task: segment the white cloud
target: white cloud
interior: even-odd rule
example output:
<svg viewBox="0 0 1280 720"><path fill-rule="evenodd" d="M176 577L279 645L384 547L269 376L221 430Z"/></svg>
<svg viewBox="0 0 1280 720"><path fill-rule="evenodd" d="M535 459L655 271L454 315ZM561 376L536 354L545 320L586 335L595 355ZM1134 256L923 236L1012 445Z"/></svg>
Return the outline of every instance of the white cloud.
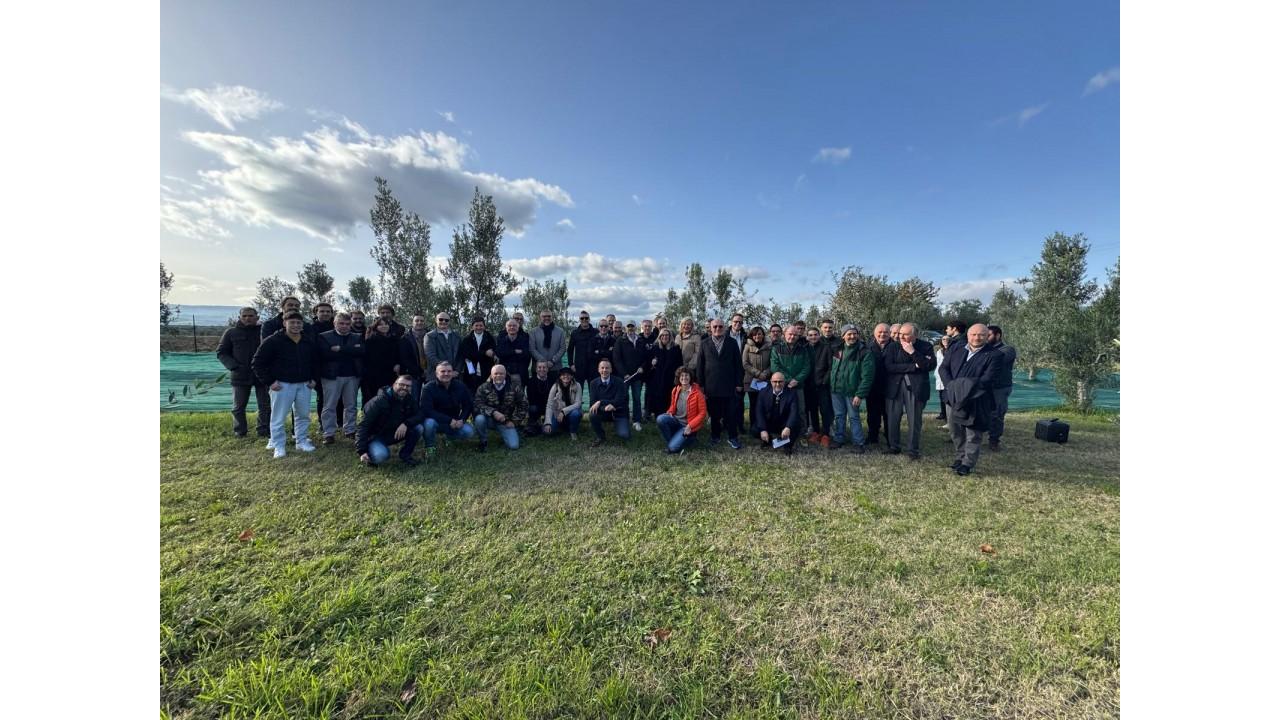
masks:
<svg viewBox="0 0 1280 720"><path fill-rule="evenodd" d="M555 223L555 228L561 230L569 231L570 230L576 230L576 227L570 218L564 218Z"/></svg>
<svg viewBox="0 0 1280 720"><path fill-rule="evenodd" d="M1118 84L1120 80L1120 68L1114 67L1096 74L1087 82L1082 93L1082 97L1086 96L1103 89L1113 84Z"/></svg>
<svg viewBox="0 0 1280 720"><path fill-rule="evenodd" d="M184 139L215 156L226 168L199 173L214 196L211 200L219 216L254 225L292 228L333 244L352 235L356 223L367 223L377 175L386 179L405 210L417 213L433 225L449 227L464 222L474 186L491 196L512 234L519 236L533 221L542 201L573 208L573 198L562 188L531 178L512 179L464 168L471 151L465 143L443 132L387 137L369 133L361 126L344 118L345 132L325 126L296 138L278 136L262 142L244 136L207 132L186 132Z"/></svg>
<svg viewBox="0 0 1280 720"><path fill-rule="evenodd" d="M666 283L672 274L666 260L660 260L650 257L611 258L590 252L580 256L551 255L532 258L521 258L510 260L509 265L516 274L532 279L565 278L573 284L592 285L625 283L635 285L652 286Z"/></svg>
<svg viewBox="0 0 1280 720"><path fill-rule="evenodd" d="M640 320L658 313L665 303L666 290L659 288L649 288L630 285L612 285L578 289L570 288L570 305L574 312L580 309L585 309L597 320L602 316L609 313L615 313L624 323L629 320Z"/></svg>
<svg viewBox="0 0 1280 720"><path fill-rule="evenodd" d="M437 114L442 118L449 123L455 123L455 117L453 112L449 111L437 111Z"/></svg>
<svg viewBox="0 0 1280 720"><path fill-rule="evenodd" d="M242 86L227 86L219 85L207 90L193 88L181 91L162 86L161 96L171 101L191 106L203 111L227 130L235 130L235 123L256 118L263 114L283 108L283 104L258 91Z"/></svg>
<svg viewBox="0 0 1280 720"><path fill-rule="evenodd" d="M220 246L220 239L231 237L231 233L219 223L218 218L220 214L217 205L207 199L193 200L186 200L162 196L160 208L160 223L162 229L174 235L209 242Z"/></svg>
<svg viewBox="0 0 1280 720"><path fill-rule="evenodd" d="M737 265L728 265L721 268L727 270L737 278L751 279L756 280L763 280L770 277L770 272L765 268L759 266Z"/></svg>
<svg viewBox="0 0 1280 720"><path fill-rule="evenodd" d="M939 305L945 305L954 301L976 298L980 300L984 305L989 303L995 292L1005 283L1014 288L1018 288L1015 278L1004 278L1000 279L986 279L959 281L944 284L940 286L937 301Z"/></svg>
<svg viewBox="0 0 1280 720"><path fill-rule="evenodd" d="M812 159L812 162L816 163L841 164L847 161L851 155L851 147L822 147Z"/></svg>
<svg viewBox="0 0 1280 720"><path fill-rule="evenodd" d="M1017 114L1018 127L1022 127L1029 121L1044 111L1050 103L1046 102L1037 106L1025 108Z"/></svg>

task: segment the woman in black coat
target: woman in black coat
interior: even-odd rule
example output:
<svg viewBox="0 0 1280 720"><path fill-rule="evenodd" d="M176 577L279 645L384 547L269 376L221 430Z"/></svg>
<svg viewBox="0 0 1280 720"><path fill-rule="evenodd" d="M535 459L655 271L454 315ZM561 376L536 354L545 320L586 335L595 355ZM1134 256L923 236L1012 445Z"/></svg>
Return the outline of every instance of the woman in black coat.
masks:
<svg viewBox="0 0 1280 720"><path fill-rule="evenodd" d="M680 346L674 343L671 331L665 327L659 332L657 341L650 349L645 359L646 371L646 411L656 417L666 412L669 408L671 391L675 383L675 372L683 365L683 356Z"/></svg>
<svg viewBox="0 0 1280 720"><path fill-rule="evenodd" d="M390 323L384 319L378 319L366 330L365 358L361 384L361 407L376 396L381 388L392 384L396 377L396 371L400 358L400 339L392 335Z"/></svg>

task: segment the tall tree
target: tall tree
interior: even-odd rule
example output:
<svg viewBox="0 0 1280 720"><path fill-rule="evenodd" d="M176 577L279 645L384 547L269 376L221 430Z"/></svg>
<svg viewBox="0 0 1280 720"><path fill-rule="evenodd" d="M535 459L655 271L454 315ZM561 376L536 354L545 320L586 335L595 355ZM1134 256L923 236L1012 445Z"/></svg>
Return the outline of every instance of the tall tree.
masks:
<svg viewBox="0 0 1280 720"><path fill-rule="evenodd" d="M1059 232L1045 238L1040 260L1019 283L1025 288L1027 297L1018 310L1012 338L1029 367L1050 367L1055 372L1055 385L1068 405L1084 410L1091 408L1095 388L1111 374L1118 356L1119 314L1119 266L1115 267L1103 296L1098 298L1098 283L1086 279L1086 259L1090 246L1083 233L1068 237Z"/></svg>
<svg viewBox="0 0 1280 720"><path fill-rule="evenodd" d="M519 287L519 279L508 269L504 269L501 259L501 243L504 230L504 220L498 214L492 196L482 195L477 186L470 205L468 222L454 230L450 246L451 256L443 272L453 294L453 303L462 317L483 316L491 327L502 321L506 315L505 297Z"/></svg>
<svg viewBox="0 0 1280 720"><path fill-rule="evenodd" d="M322 302L333 302L334 278L328 273L326 264L317 259L304 266L303 270L298 273L298 281L297 288L300 294L300 300L304 314L309 314L315 305Z"/></svg>
<svg viewBox="0 0 1280 720"><path fill-rule="evenodd" d="M174 278L174 273L166 271L164 263L160 261L160 324L162 328L167 327L180 310L179 306L170 304L166 302L166 297L172 289Z"/></svg>
<svg viewBox="0 0 1280 720"><path fill-rule="evenodd" d="M260 278L257 283L258 294L251 300L251 304L257 309L260 315L267 316L273 316L279 311L283 298L296 295L296 285L283 280L277 276Z"/></svg>
<svg viewBox="0 0 1280 720"><path fill-rule="evenodd" d="M865 330L880 322L914 322L921 328L936 328L941 322L941 314L935 303L939 290L933 283L914 277L892 284L886 276L868 274L860 266L848 266L831 275L836 282L836 290L829 294L828 314L839 323L856 323Z"/></svg>
<svg viewBox="0 0 1280 720"><path fill-rule="evenodd" d="M531 281L525 283L522 293L520 307L525 313L527 323L540 323L534 316L546 310L551 312L556 323L567 332L572 329L569 319L570 300L566 280L548 280L543 282Z"/></svg>
<svg viewBox="0 0 1280 720"><path fill-rule="evenodd" d="M704 271L700 263L694 262L686 268L686 289L679 293L672 289L668 290L666 305L663 312L669 323L677 323L685 317L693 318L695 328L701 329L709 316L709 301L712 294L712 284L706 279Z"/></svg>
<svg viewBox="0 0 1280 720"><path fill-rule="evenodd" d="M366 313L372 311L374 304L374 284L370 279L363 276L357 276L348 281L348 294L344 299L343 305L348 309L358 309Z"/></svg>
<svg viewBox="0 0 1280 720"><path fill-rule="evenodd" d="M442 307L441 295L433 283L434 271L429 262L431 245L429 225L415 213L405 212L384 178L375 177L377 187L374 205L370 212L370 226L374 234L374 244L369 253L379 268L379 301L391 303L401 313L431 313Z"/></svg>

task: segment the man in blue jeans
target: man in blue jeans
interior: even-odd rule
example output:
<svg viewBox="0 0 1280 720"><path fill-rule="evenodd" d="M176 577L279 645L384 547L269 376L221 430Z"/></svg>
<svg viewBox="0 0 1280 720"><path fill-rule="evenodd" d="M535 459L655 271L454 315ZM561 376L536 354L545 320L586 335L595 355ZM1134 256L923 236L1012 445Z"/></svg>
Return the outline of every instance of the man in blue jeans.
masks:
<svg viewBox="0 0 1280 720"><path fill-rule="evenodd" d="M384 387L365 405L363 415L357 430L356 451L362 464L374 466L387 462L390 455L389 446L404 442L398 456L404 464L412 467L421 463L411 456L423 431L422 424L423 418L416 399L412 395L414 376L402 373L390 387Z"/></svg>
<svg viewBox="0 0 1280 720"><path fill-rule="evenodd" d="M423 388L420 402L424 419L424 439L428 459L434 456L436 448L436 433L442 432L451 439L462 440L474 437L475 429L467 420L473 411L473 402L470 394L461 382L453 380L455 374L451 361L439 361L435 368L435 379L427 383Z"/></svg>
<svg viewBox="0 0 1280 720"><path fill-rule="evenodd" d="M294 415L295 445L300 451L311 452L315 450L307 436L310 423L311 392L315 385L314 362L318 355L314 337L304 332L302 315L295 310L282 314L282 328L264 338L255 353L251 362L254 373L261 383L269 387L271 403L270 438L268 448L274 450L274 458L285 458L286 433L285 419L291 410Z"/></svg>
<svg viewBox="0 0 1280 720"><path fill-rule="evenodd" d="M488 430L497 430L508 450L518 450L520 437L519 430L527 422L528 400L517 376L509 377L505 366L496 363L491 370L489 379L478 387L475 396L475 428L479 437L478 452L484 452L487 447Z"/></svg>
<svg viewBox="0 0 1280 720"><path fill-rule="evenodd" d="M625 441L630 438L631 430L628 423L627 392L624 381L612 374L612 361L606 358L600 360L597 366L600 375L591 381L589 389L589 398L592 402L589 408L590 421L595 437L590 447L597 447L604 442L603 420L613 420L617 436Z"/></svg>

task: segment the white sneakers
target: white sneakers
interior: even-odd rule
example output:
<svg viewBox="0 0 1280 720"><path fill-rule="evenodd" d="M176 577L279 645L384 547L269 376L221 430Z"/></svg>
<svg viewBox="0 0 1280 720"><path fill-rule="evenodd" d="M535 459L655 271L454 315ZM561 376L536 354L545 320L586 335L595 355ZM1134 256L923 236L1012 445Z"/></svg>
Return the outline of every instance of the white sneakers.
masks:
<svg viewBox="0 0 1280 720"><path fill-rule="evenodd" d="M286 457L286 452L284 448L274 448L273 459L278 459Z"/></svg>
<svg viewBox="0 0 1280 720"><path fill-rule="evenodd" d="M637 432L639 432L642 430L642 426L640 422L637 422L633 423L633 430Z"/></svg>
<svg viewBox="0 0 1280 720"><path fill-rule="evenodd" d="M306 452L314 452L316 448L309 440L305 440L301 442L296 444L296 448L301 451Z"/></svg>

